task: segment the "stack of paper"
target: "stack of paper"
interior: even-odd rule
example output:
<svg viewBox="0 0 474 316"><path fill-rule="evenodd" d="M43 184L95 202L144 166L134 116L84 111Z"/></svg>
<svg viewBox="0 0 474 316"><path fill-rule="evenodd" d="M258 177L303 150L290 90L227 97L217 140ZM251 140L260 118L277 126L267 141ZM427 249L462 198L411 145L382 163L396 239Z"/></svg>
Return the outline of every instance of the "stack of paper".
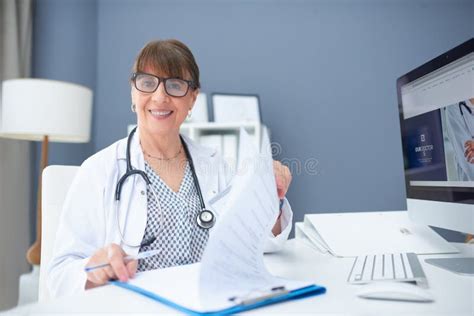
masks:
<svg viewBox="0 0 474 316"><path fill-rule="evenodd" d="M303 223L296 223L295 236L309 241L314 248L322 252L341 257L352 257L369 254L413 252L419 254L455 253L459 251L427 226L416 224L410 221L406 211L389 211L387 212L367 212L320 214L306 214Z"/></svg>
<svg viewBox="0 0 474 316"><path fill-rule="evenodd" d="M247 133L242 128L240 136L240 153L242 164L232 182L232 187L222 193L207 206L217 211L218 215L215 227L211 230L208 242L202 258L201 263L141 273L128 283L114 282L117 285L147 296L186 313L207 313L230 314L286 300L324 293L325 289L310 282L286 280L272 275L266 270L263 259L263 247L279 213L279 202L273 170L273 164L269 148L269 143L265 145L265 150L259 153Z"/></svg>

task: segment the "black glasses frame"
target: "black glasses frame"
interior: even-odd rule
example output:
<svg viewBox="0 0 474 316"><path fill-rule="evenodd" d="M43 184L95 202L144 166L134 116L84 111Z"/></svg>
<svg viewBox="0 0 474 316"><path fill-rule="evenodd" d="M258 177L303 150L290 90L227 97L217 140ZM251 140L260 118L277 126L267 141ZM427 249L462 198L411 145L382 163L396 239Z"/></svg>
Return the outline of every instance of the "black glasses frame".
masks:
<svg viewBox="0 0 474 316"><path fill-rule="evenodd" d="M131 79L136 89L144 93L154 93L158 88L162 81L164 84L164 89L166 93L170 96L175 97L182 97L186 96L189 91L190 87L192 89L196 89L196 86L193 81L174 77L167 78L163 78L155 75L143 72L134 72L136 73L132 73ZM154 77L158 79L158 83L156 87L153 91L144 91L138 88L136 83L136 79L139 75L145 75ZM187 83L187 89L183 96L177 96L170 94L167 90L166 85L166 81L171 79L174 80L179 80L183 81Z"/></svg>

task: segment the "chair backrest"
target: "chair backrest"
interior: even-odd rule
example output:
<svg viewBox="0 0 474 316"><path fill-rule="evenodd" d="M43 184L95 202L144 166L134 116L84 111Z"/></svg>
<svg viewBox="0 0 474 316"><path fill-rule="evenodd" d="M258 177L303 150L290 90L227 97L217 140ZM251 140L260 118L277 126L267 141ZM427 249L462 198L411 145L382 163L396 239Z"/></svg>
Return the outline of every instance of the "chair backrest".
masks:
<svg viewBox="0 0 474 316"><path fill-rule="evenodd" d="M40 302L48 301L50 297L46 282L47 278L47 268L51 259L55 239L60 216L66 195L79 167L75 166L68 166L52 165L44 169L42 177L42 224L41 257L38 298Z"/></svg>

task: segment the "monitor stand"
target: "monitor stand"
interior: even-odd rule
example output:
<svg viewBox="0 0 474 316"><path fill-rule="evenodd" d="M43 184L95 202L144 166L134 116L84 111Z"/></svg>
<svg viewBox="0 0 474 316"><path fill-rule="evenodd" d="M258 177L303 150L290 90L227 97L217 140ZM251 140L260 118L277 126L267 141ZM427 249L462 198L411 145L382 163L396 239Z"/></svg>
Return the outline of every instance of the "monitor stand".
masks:
<svg viewBox="0 0 474 316"><path fill-rule="evenodd" d="M466 257L464 258L443 258L425 259L425 262L433 265L461 275L474 276L474 257Z"/></svg>

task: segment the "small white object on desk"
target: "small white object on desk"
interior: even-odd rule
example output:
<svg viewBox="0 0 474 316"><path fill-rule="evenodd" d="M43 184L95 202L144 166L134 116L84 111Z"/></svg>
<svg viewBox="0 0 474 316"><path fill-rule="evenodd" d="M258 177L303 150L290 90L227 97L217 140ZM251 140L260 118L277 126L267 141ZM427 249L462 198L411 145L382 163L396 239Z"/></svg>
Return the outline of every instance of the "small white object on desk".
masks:
<svg viewBox="0 0 474 316"><path fill-rule="evenodd" d="M434 301L433 296L427 291L417 286L410 283L402 282L375 282L365 285L361 286L361 289L357 293L358 296L362 298L385 300L405 301L418 302L430 302Z"/></svg>
<svg viewBox="0 0 474 316"><path fill-rule="evenodd" d="M409 219L406 211L386 211L382 212L359 212L345 213L311 214L305 215L303 227L299 227L300 233L305 233L314 244L323 251L339 257L355 257L361 255L385 253L388 249L392 253L413 252L417 254L431 254L456 253L460 252L427 226L413 223Z"/></svg>

